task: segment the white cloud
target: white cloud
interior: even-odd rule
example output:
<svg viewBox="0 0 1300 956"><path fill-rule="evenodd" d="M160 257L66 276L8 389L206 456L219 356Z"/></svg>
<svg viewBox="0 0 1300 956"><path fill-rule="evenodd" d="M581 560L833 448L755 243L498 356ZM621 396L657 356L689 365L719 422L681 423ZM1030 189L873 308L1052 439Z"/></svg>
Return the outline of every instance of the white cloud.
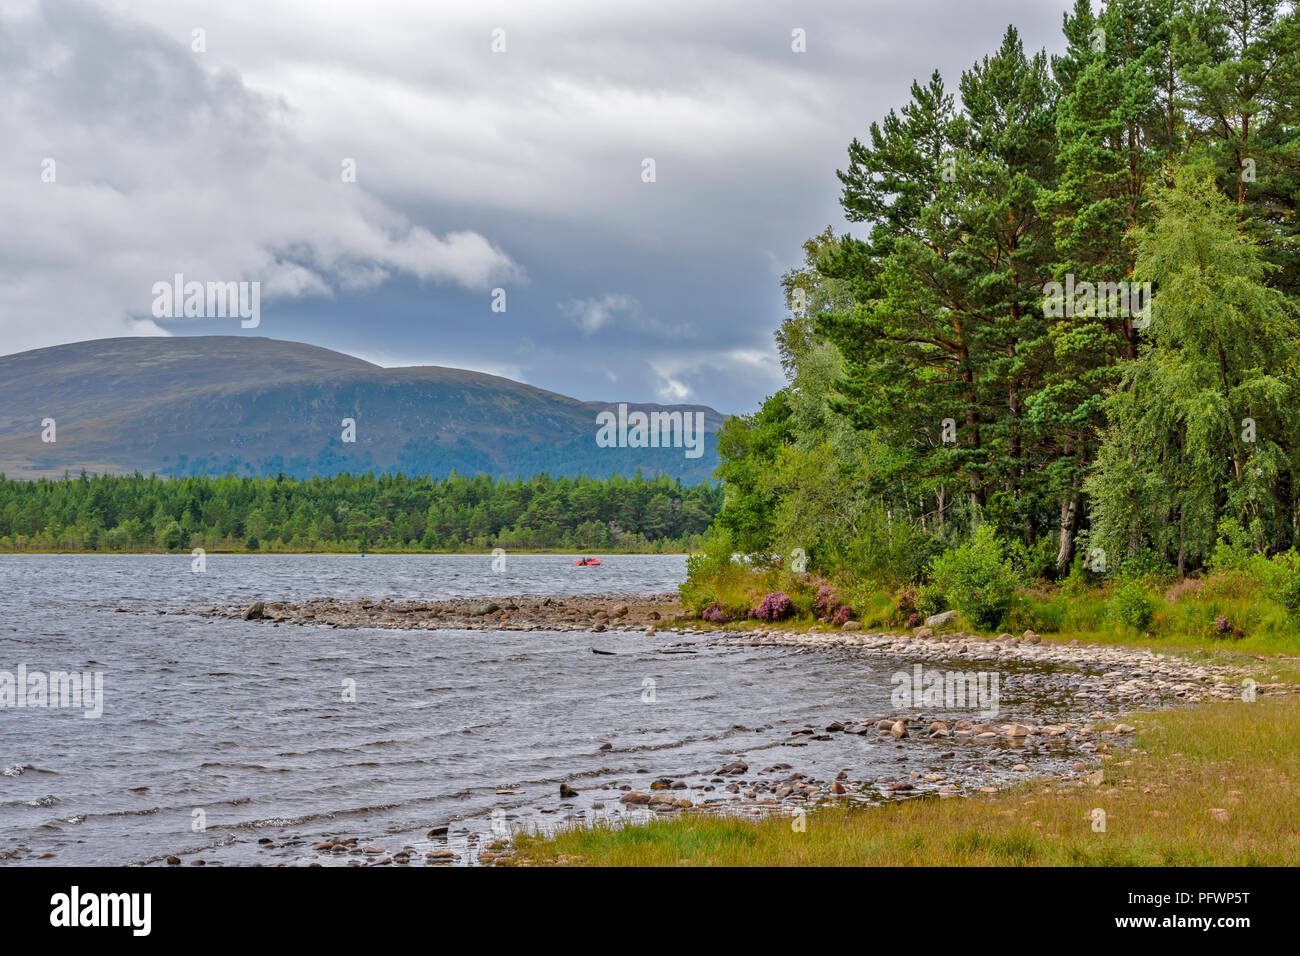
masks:
<svg viewBox="0 0 1300 956"><path fill-rule="evenodd" d="M439 236L363 187L341 181L339 158L321 156L298 137L284 102L249 89L232 73L218 69L171 36L98 12L94 7L56 2L0 13L0 218L0 331L6 351L112 335L165 334L166 328L149 320L152 284L180 272L199 281L261 280L266 314L280 300L372 287L396 275L479 290L501 280L524 281L523 270L503 251L478 232L460 229ZM54 159L54 182L41 182L44 158ZM229 333L239 326L214 320L213 333Z"/></svg>
<svg viewBox="0 0 1300 956"><path fill-rule="evenodd" d="M620 294L606 294L596 298L576 299L560 303L559 310L587 335L593 334L611 322L617 313L635 316L640 310L640 304L633 297Z"/></svg>

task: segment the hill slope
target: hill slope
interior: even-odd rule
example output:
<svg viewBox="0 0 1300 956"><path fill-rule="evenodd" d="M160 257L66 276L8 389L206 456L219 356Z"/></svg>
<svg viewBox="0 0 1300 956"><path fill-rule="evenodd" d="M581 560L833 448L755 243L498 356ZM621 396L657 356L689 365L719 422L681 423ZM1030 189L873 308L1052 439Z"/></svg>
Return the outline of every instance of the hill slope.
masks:
<svg viewBox="0 0 1300 956"><path fill-rule="evenodd" d="M704 412L706 436L704 456L686 459L683 449L598 448L596 415L610 403L581 401L493 375L441 367L382 368L348 355L305 344L242 336L134 337L95 340L0 357L0 472L12 477L60 476L65 472L195 474L288 474L298 477L342 472L389 471L434 475L486 473L514 478L548 470L552 475L664 474L691 483L708 480L716 464L715 434L724 417L705 406L635 406ZM56 442L42 442L42 420L56 421ZM355 443L343 442L342 419L355 419Z"/></svg>

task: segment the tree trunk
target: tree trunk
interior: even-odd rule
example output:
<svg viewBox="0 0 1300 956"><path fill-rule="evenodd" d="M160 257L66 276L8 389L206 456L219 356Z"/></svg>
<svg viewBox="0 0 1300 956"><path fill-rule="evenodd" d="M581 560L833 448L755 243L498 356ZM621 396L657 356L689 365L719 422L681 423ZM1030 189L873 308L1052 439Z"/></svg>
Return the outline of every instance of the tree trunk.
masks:
<svg viewBox="0 0 1300 956"><path fill-rule="evenodd" d="M1076 488L1072 488L1062 500L1059 529L1059 544L1056 565L1059 572L1064 573L1068 568L1073 558L1075 529L1077 523L1078 505L1078 493Z"/></svg>
<svg viewBox="0 0 1300 956"><path fill-rule="evenodd" d="M1180 517L1179 526L1179 547L1177 565L1177 573L1179 581L1183 580L1185 574L1186 558L1186 522L1185 505L1180 505L1179 512Z"/></svg>

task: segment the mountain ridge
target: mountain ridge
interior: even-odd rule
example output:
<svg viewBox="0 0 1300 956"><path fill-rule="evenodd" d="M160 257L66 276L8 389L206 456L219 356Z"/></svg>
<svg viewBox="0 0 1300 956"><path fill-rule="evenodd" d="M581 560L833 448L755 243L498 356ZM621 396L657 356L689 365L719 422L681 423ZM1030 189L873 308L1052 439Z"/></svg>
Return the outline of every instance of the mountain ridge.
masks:
<svg viewBox="0 0 1300 956"><path fill-rule="evenodd" d="M555 475L664 474L691 483L709 480L716 463L716 431L726 417L707 406L625 403L632 408L703 413L706 436L704 456L688 460L681 449L598 448L596 413L618 406L618 402L588 402L495 375L441 366L385 367L320 346L254 336L184 336L97 339L0 356L0 472L12 478L56 477L68 471L119 474L137 471L179 476L289 474L299 478L357 470L434 475L486 473L514 479L545 471ZM355 420L355 443L342 440L344 418ZM54 443L42 442L43 420L55 420Z"/></svg>

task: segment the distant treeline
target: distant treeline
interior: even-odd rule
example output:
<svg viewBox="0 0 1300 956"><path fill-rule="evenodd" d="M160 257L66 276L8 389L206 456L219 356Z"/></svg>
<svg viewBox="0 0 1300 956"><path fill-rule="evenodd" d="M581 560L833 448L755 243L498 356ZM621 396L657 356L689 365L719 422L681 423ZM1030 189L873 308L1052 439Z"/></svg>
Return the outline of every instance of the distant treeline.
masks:
<svg viewBox="0 0 1300 956"><path fill-rule="evenodd" d="M82 476L26 481L0 478L0 551L182 551L191 549L267 551L410 550L452 551L501 547L510 550L570 549L670 551L694 549L722 504L722 488L704 484L687 486L666 477L647 479L638 474L631 478L552 478L545 475L508 481L485 476L444 478L346 474L300 480L288 477L161 478L156 476Z"/></svg>

